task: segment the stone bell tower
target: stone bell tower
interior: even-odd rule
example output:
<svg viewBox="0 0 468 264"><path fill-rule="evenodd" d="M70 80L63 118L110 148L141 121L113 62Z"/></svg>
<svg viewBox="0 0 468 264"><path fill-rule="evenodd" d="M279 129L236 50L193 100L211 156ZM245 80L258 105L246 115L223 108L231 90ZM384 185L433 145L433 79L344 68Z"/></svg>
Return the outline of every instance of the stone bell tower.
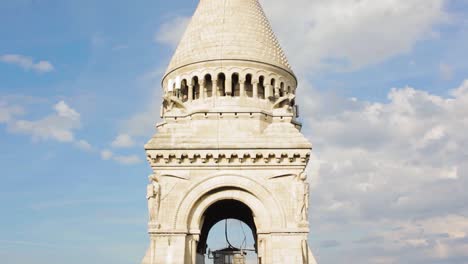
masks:
<svg viewBox="0 0 468 264"><path fill-rule="evenodd" d="M150 244L142 264L203 264L207 248L206 244L209 231L217 222L229 218L241 220L252 228L259 264L311 264L316 263L307 241L309 232L308 213L309 190L305 171L311 152L311 144L301 133L301 124L296 120L297 114L296 98L297 80L275 36L258 0L200 0L198 7L171 61L162 81L163 103L161 111L163 122L157 125L157 132L145 146L148 160L154 172L150 177L147 196L150 214L149 228Z"/></svg>

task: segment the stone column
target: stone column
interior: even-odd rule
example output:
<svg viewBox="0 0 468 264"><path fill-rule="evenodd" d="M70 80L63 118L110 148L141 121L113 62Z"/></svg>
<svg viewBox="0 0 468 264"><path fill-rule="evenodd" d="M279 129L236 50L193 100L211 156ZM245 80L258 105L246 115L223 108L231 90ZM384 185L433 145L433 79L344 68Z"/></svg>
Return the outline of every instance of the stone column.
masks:
<svg viewBox="0 0 468 264"><path fill-rule="evenodd" d="M245 81L247 81L243 79L239 79L240 85L240 97L245 97L246 93L245 86Z"/></svg>
<svg viewBox="0 0 468 264"><path fill-rule="evenodd" d="M232 77L230 76L226 76L226 81L225 88L226 96L231 96L233 91L232 90Z"/></svg>
<svg viewBox="0 0 468 264"><path fill-rule="evenodd" d="M193 85L191 84L189 85L188 86L188 98L189 102L192 102L193 100Z"/></svg>
<svg viewBox="0 0 468 264"><path fill-rule="evenodd" d="M169 234L150 234L151 243L141 264L158 264L162 263L167 264L179 264L186 263L187 253L184 249L186 244L186 235L178 234Z"/></svg>
<svg viewBox="0 0 468 264"><path fill-rule="evenodd" d="M200 99L205 99L206 97L206 82L203 78L200 82Z"/></svg>
<svg viewBox="0 0 468 264"><path fill-rule="evenodd" d="M307 239L307 233L297 233L293 234L277 233L272 233L269 239L269 246L264 256L265 258L265 263L283 263L306 264L317 264L312 256L310 256L309 251L307 244L305 246L303 241Z"/></svg>
<svg viewBox="0 0 468 264"><path fill-rule="evenodd" d="M259 235L257 240L258 246L257 244L258 250L257 249L258 262L260 264L266 264L266 238L265 238L261 235Z"/></svg>
<svg viewBox="0 0 468 264"><path fill-rule="evenodd" d="M274 90L274 96L277 98L279 98L280 94L280 87L275 87Z"/></svg>
<svg viewBox="0 0 468 264"><path fill-rule="evenodd" d="M253 88L253 98L258 98L258 87L259 83L258 81L254 81L252 82Z"/></svg>
<svg viewBox="0 0 468 264"><path fill-rule="evenodd" d="M221 80L218 84L217 82L217 90L216 92L218 97L224 96L221 94L221 90L223 86L224 85L225 85L225 81L224 79L224 84L222 80L223 79L219 79Z"/></svg>
<svg viewBox="0 0 468 264"><path fill-rule="evenodd" d="M191 252L191 256L192 264L196 264L197 256L196 249L197 251L197 240L194 238L192 238L191 243L191 250L190 248Z"/></svg>
<svg viewBox="0 0 468 264"><path fill-rule="evenodd" d="M212 79L212 97L216 98L218 95L219 94L218 79Z"/></svg>
<svg viewBox="0 0 468 264"><path fill-rule="evenodd" d="M273 86L271 84L267 84L265 87L265 98L267 99L273 96L274 95L273 92Z"/></svg>

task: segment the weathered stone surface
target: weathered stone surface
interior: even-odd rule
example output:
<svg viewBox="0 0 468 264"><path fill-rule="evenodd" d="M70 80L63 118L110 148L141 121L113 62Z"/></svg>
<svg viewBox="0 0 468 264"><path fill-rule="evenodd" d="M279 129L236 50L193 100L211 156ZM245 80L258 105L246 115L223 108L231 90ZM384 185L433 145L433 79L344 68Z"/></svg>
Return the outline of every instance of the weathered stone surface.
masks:
<svg viewBox="0 0 468 264"><path fill-rule="evenodd" d="M203 264L208 231L217 221L227 218L239 219L249 225L254 234L260 264L309 264L316 263L307 243L309 228L307 219L309 190L304 172L310 157L312 146L300 131L302 125L296 120L297 108L295 101L297 82L257 0L201 0L193 19L174 56L163 80L164 101L161 109L162 123L157 125L157 132L145 146L148 161L154 172L148 191L149 210L159 210L150 214L149 231L151 243L142 264Z"/></svg>
<svg viewBox="0 0 468 264"><path fill-rule="evenodd" d="M258 1L256 0L219 0L215 1L207 0L201 0L199 5L171 61L168 72L183 66L204 61L233 59L237 60L241 59L262 62L283 68L290 71L291 69L286 57Z"/></svg>

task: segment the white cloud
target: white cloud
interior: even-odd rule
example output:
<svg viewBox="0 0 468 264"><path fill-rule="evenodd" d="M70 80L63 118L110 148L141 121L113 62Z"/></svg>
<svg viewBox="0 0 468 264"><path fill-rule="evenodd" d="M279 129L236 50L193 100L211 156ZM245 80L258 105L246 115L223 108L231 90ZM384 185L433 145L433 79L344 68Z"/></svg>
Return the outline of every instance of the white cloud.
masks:
<svg viewBox="0 0 468 264"><path fill-rule="evenodd" d="M262 4L292 64L301 73L310 70L328 69L337 70L355 70L368 65L382 62L391 57L410 52L417 42L425 39L438 37L438 33L434 30L434 26L451 20L449 14L445 11L444 6L447 0L384 0L380 1L368 0L293 0L286 3L281 0L263 0ZM179 16L174 18L161 26L154 38L156 42L173 46L177 45L190 21L190 17ZM449 65L441 64L441 76L445 78L450 77L453 73Z"/></svg>
<svg viewBox="0 0 468 264"><path fill-rule="evenodd" d="M80 127L80 114L70 107L63 101L61 101L54 106L55 113L52 114L44 118L35 121L23 120L16 120L9 123L9 130L14 133L26 134L31 136L35 141L46 140L55 140L61 142L74 142L74 131Z"/></svg>
<svg viewBox="0 0 468 264"><path fill-rule="evenodd" d="M158 106L157 109L152 110L152 109L138 113L137 113L128 119L123 122L123 130L133 136L139 136L150 137L155 131L155 125L159 119L159 115L160 111ZM151 107L154 107L155 104L151 104Z"/></svg>
<svg viewBox="0 0 468 264"><path fill-rule="evenodd" d="M116 155L111 151L107 150L103 150L102 152L101 150L101 158L104 160L112 160L117 162L123 165L132 165L137 164L142 162L142 160L136 155Z"/></svg>
<svg viewBox="0 0 468 264"><path fill-rule="evenodd" d="M92 145L88 142L85 140L77 140L79 141L75 142L75 146L84 151L92 151L93 149Z"/></svg>
<svg viewBox="0 0 468 264"><path fill-rule="evenodd" d="M443 263L449 263L450 258L459 259L468 257L468 243L463 241L467 239L468 230L467 217L459 215L449 214L445 216L414 220L404 220L391 223L387 222L388 225L399 225L398 231L385 231L381 232L381 236L385 242L388 250L404 252L411 249L414 252L419 252L424 256L418 257L423 260L447 260ZM456 264L461 262L452 262Z"/></svg>
<svg viewBox="0 0 468 264"><path fill-rule="evenodd" d="M436 95L411 87L395 88L390 91L386 102L376 102L342 98L310 89L301 99L305 109L303 113L305 127L304 131L314 144L314 152L321 165L309 170L311 180L318 178L312 190L312 232L317 236L327 237L331 234L345 234L363 242L366 234L384 239L378 245L370 243L360 243L354 252L334 251L334 256L324 256L325 252L318 253L330 263L340 263L352 257L358 262L368 263L369 259L389 260L393 263L430 263L437 260L441 263L451 263L451 259L467 257L468 241L464 215L468 215L468 173L468 133L468 79L459 87L451 91L449 96ZM342 242L343 237L329 237ZM351 235L348 230L355 230Z"/></svg>
<svg viewBox="0 0 468 264"><path fill-rule="evenodd" d="M112 152L108 150L104 150L102 151L101 152L101 158L104 160L109 160L114 156L113 152Z"/></svg>
<svg viewBox="0 0 468 264"><path fill-rule="evenodd" d="M305 88L306 82L300 81L304 92L298 99L303 107L304 131L315 145L309 172L312 189L311 216L313 239L338 234L334 238L348 249L352 246L339 240L353 238L364 241L366 233L382 243L358 243L356 251L332 251L329 263L346 263L351 259L357 263L435 263L448 263L448 257L465 257L468 247L465 227L455 223L467 219L454 219L459 215L467 215L468 161L468 135L468 80L448 96L435 95L413 87L395 88L390 91L386 102L363 101L357 98L342 98L337 95ZM263 5L293 65L303 74L313 70L355 70L411 51L420 40L439 37L434 26L446 22L449 17L444 8L447 0L295 0L286 2L279 0L264 0ZM157 42L175 46L187 24L186 18L178 18L164 25L155 37ZM125 127L138 126L140 131L154 131L154 121L158 111L152 102L152 110L135 116ZM453 66L440 64L441 78L453 79ZM427 223L454 223L447 231ZM323 251L318 256L325 260ZM148 124L145 129L141 129L143 123Z"/></svg>
<svg viewBox="0 0 468 264"><path fill-rule="evenodd" d="M74 120L79 120L80 118L80 114L78 113L64 102L65 101L61 101L55 105L54 108L58 115L58 116L69 119Z"/></svg>
<svg viewBox="0 0 468 264"><path fill-rule="evenodd" d="M437 35L433 31L433 26L447 19L447 15L444 10L445 0L383 0L379 1L371 0L298 0L288 1L287 5L283 0L263 0L263 5L293 65L301 71L305 72L311 69L327 67L334 69L356 69L367 65L381 62L390 57L410 51L417 41Z"/></svg>
<svg viewBox="0 0 468 264"><path fill-rule="evenodd" d="M129 148L134 146L135 144L134 140L133 139L130 135L126 134L121 134L116 137L116 138L111 144L112 147L117 148Z"/></svg>
<svg viewBox="0 0 468 264"><path fill-rule="evenodd" d="M22 107L15 105L11 105L4 101L0 100L0 124L10 122L15 116L20 115L24 113L24 109Z"/></svg>
<svg viewBox="0 0 468 264"><path fill-rule="evenodd" d="M47 61L42 61L34 62L34 60L30 57L25 56L16 54L6 54L1 56L0 57L0 61L6 63L16 65L24 69L25 70L33 70L37 72L44 73L50 72L54 70L54 67L51 62Z"/></svg>
<svg viewBox="0 0 468 264"><path fill-rule="evenodd" d="M75 132L80 127L81 119L81 115L64 101L59 102L53 106L54 112L41 119L35 120L21 120L16 117L25 113L22 107L12 104L6 100L10 97L5 97L6 99L0 97L0 124L5 123L7 128L10 133L29 135L33 141L45 141L52 140L64 143L68 143L77 148L83 151L100 155L102 160L111 160L124 165L134 165L142 162L142 159L136 155L119 155L107 149L100 150L92 145L86 140L82 139L76 139ZM132 137L126 134L121 134L113 141L112 146L118 148L124 148L133 146L134 144Z"/></svg>
<svg viewBox="0 0 468 264"><path fill-rule="evenodd" d="M161 107L161 91L159 87L156 87L152 89L153 94L148 97L149 101L145 103L145 107L141 111L134 114L128 118L122 121L120 130L120 134L124 134L128 135L133 138L144 137L144 140L146 140L154 134L156 130L155 128L158 121L160 121Z"/></svg>
<svg viewBox="0 0 468 264"><path fill-rule="evenodd" d="M162 99L161 98L162 93L160 86L160 81L166 69L162 67L158 67L143 74L138 80L148 87L151 87L148 92L152 94L147 97L148 101L144 102L143 107L140 111L133 114L121 122L119 134L124 134L129 136L133 139L143 138L143 140L147 140L156 132L155 126L160 120Z"/></svg>
<svg viewBox="0 0 468 264"><path fill-rule="evenodd" d="M446 135L445 128L442 126L437 126L433 128L426 132L419 145L421 146L419 147L425 147L432 143L441 139Z"/></svg>
<svg viewBox="0 0 468 264"><path fill-rule="evenodd" d="M156 34L154 38L155 42L168 45L175 46L177 45L191 19L187 17L176 17L161 25L160 29Z"/></svg>

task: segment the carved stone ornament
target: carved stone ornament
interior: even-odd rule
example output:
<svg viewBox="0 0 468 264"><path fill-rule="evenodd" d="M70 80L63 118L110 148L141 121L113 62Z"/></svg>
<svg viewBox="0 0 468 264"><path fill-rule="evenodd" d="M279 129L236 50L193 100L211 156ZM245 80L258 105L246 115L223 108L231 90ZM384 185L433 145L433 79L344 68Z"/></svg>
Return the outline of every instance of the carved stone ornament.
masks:
<svg viewBox="0 0 468 264"><path fill-rule="evenodd" d="M161 187L159 183L159 180L157 176L153 174L149 176L150 183L148 184L147 189L147 197L148 203L149 219L152 224L153 223L157 222L160 207L161 193Z"/></svg>

